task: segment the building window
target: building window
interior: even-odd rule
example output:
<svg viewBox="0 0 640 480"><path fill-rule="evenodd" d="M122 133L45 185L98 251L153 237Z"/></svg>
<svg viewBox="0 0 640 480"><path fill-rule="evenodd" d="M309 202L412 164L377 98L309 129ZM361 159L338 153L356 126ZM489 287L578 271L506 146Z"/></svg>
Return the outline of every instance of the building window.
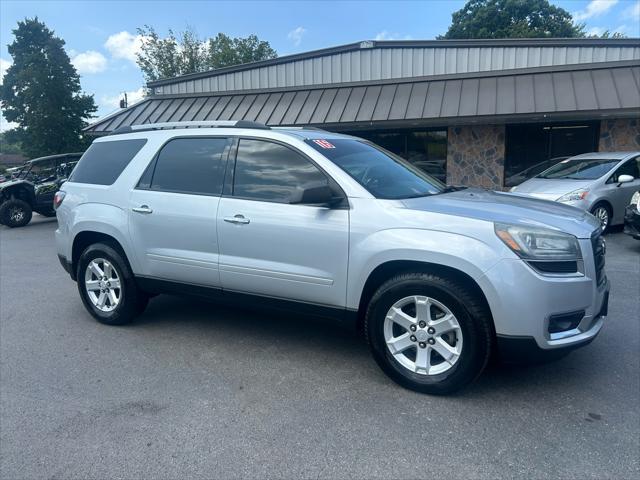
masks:
<svg viewBox="0 0 640 480"><path fill-rule="evenodd" d="M423 130L356 131L348 133L368 140L404 158L421 169L444 183L446 179L447 135L447 130Z"/></svg>
<svg viewBox="0 0 640 480"><path fill-rule="evenodd" d="M586 122L577 124L565 124L551 125L545 124L507 125L505 143L505 186L515 186L530 178L535 176L564 158L597 150L599 131L599 122Z"/></svg>

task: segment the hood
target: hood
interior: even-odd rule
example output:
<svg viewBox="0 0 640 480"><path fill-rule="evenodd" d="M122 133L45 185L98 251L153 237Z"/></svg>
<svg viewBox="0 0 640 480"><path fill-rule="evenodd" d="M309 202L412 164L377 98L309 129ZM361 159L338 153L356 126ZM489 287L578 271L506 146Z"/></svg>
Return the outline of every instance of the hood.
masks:
<svg viewBox="0 0 640 480"><path fill-rule="evenodd" d="M516 187L515 192L524 194L533 195L537 194L546 198L555 200L565 194L581 188L585 188L592 184L593 180L552 179L551 179L533 178L524 182Z"/></svg>
<svg viewBox="0 0 640 480"><path fill-rule="evenodd" d="M426 211L472 218L492 222L497 222L524 225L530 225L555 229L571 234L579 238L590 238L591 234L600 226L598 221L593 216L582 210L563 204L512 194L476 189L466 189L460 191L412 199L402 200L402 204L409 209Z"/></svg>

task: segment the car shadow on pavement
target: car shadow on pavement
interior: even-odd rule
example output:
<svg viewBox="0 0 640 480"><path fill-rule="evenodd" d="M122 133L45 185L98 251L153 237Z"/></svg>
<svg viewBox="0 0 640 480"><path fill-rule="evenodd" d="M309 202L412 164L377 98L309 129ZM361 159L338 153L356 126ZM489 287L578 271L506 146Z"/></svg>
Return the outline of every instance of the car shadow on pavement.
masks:
<svg viewBox="0 0 640 480"><path fill-rule="evenodd" d="M57 217L46 217L34 214L33 219L26 225L21 227L15 228L11 228L4 225L0 225L0 230L11 231L15 231L17 232L29 229L37 229L35 228L48 225L57 221Z"/></svg>
<svg viewBox="0 0 640 480"><path fill-rule="evenodd" d="M372 388L400 388L383 374L377 367L363 338L352 329L335 321L307 316L302 320L300 314L264 312L257 307L234 308L203 300L174 296L163 295L152 299L146 312L128 328L158 330L170 329L178 337L183 335L190 336L208 337L212 340L211 348L216 348L224 343L220 339L232 339L250 344L260 350L283 346L285 351L308 351L307 361L321 369L327 367L324 363L330 355L332 364L349 365L362 376L368 377ZM530 395L532 390L564 389L568 376L576 383L588 382L588 374L576 367L577 360L572 358L575 353L554 362L531 364L505 364L494 359L475 383L454 396L469 398L491 397L504 394L515 395L520 390L522 395Z"/></svg>

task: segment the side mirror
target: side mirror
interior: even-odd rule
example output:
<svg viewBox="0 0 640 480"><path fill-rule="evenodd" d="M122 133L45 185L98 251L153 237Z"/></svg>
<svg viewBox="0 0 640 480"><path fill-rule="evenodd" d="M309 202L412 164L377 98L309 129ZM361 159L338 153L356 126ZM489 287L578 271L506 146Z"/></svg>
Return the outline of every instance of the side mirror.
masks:
<svg viewBox="0 0 640 480"><path fill-rule="evenodd" d="M328 184L315 184L313 185L307 185L299 188L290 196L289 203L292 204L299 204L332 207L339 203L343 198L336 196L331 188Z"/></svg>
<svg viewBox="0 0 640 480"><path fill-rule="evenodd" d="M618 176L618 186L619 186L624 183L628 183L633 181L634 179L634 177L630 175L625 174Z"/></svg>

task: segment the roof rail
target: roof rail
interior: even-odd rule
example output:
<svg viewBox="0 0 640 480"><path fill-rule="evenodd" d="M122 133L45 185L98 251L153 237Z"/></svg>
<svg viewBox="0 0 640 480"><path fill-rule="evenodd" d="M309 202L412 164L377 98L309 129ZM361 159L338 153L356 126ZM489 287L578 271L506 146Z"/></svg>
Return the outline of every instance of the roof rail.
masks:
<svg viewBox="0 0 640 480"><path fill-rule="evenodd" d="M196 121L174 122L155 123L135 125L120 127L109 134L113 135L136 132L159 130L197 128L236 128L259 129L263 130L271 128L263 124L258 122L243 120L237 121Z"/></svg>
<svg viewBox="0 0 640 480"><path fill-rule="evenodd" d="M312 126L293 126L289 127L285 126L281 126L279 127L270 127L270 129L275 130L301 130L322 131L328 131L326 130L318 127Z"/></svg>

